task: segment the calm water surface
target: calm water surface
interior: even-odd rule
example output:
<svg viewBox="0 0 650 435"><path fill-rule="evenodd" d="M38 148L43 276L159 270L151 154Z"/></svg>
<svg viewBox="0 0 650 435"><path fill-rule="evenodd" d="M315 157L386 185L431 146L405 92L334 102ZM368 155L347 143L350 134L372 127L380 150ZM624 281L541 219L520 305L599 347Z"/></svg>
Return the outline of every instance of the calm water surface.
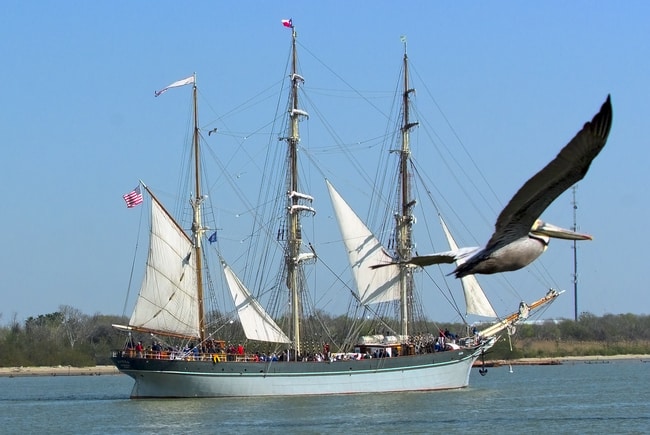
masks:
<svg viewBox="0 0 650 435"><path fill-rule="evenodd" d="M76 376L0 378L0 433L13 434L25 433L152 434L177 432L186 434L241 433L251 434L286 433L433 433L491 434L514 433L650 434L650 364L635 360L604 363L567 362L560 366L513 366L513 374L507 367L491 368L484 378L473 369L469 388L455 391L420 393L371 394L327 397L234 399L129 400L132 380L125 376Z"/></svg>

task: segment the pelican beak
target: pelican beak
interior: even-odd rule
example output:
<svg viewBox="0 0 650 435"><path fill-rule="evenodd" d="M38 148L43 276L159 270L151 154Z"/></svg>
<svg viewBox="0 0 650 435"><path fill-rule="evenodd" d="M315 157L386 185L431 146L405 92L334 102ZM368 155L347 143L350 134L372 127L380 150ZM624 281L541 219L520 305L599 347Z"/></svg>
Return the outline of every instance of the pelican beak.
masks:
<svg viewBox="0 0 650 435"><path fill-rule="evenodd" d="M566 229L538 220L533 226L530 232L534 234L545 235L549 237L562 239L573 240L593 240L592 236L585 234L578 233L570 230Z"/></svg>

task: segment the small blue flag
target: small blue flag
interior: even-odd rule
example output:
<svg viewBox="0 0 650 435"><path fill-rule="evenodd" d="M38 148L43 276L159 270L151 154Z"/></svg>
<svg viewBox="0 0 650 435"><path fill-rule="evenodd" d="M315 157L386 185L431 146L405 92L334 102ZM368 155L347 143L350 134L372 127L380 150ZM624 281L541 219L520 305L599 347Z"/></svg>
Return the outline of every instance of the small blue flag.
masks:
<svg viewBox="0 0 650 435"><path fill-rule="evenodd" d="M217 241L217 232L215 231L214 233L209 236L208 241L211 243L213 243Z"/></svg>

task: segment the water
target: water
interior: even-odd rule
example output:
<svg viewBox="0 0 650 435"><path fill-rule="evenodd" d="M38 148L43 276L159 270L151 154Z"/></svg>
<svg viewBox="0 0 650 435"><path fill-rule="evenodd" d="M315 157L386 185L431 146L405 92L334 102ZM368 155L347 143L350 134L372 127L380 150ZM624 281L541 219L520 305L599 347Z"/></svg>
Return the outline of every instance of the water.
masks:
<svg viewBox="0 0 650 435"><path fill-rule="evenodd" d="M327 397L230 399L129 400L132 380L124 375L108 376L76 376L0 378L0 433L15 434L21 433L150 434L177 432L188 434L239 433L374 433L474 433L481 434L526 433L635 434L650 433L650 364L635 360L593 364L583 362L565 363L560 366L513 366L513 374L508 367L491 368L484 378L473 369L469 388L455 391L420 393L371 394Z"/></svg>

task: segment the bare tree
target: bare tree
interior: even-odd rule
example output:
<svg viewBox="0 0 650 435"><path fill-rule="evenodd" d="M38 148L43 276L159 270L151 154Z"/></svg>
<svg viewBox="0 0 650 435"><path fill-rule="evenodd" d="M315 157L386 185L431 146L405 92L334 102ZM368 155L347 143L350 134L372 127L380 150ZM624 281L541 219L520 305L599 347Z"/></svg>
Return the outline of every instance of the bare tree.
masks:
<svg viewBox="0 0 650 435"><path fill-rule="evenodd" d="M62 315L63 318L62 323L63 329L71 347L74 348L75 343L80 340L85 338L90 332L86 327L88 323L88 316L84 314L79 310L73 307L66 305L59 306L59 311Z"/></svg>

